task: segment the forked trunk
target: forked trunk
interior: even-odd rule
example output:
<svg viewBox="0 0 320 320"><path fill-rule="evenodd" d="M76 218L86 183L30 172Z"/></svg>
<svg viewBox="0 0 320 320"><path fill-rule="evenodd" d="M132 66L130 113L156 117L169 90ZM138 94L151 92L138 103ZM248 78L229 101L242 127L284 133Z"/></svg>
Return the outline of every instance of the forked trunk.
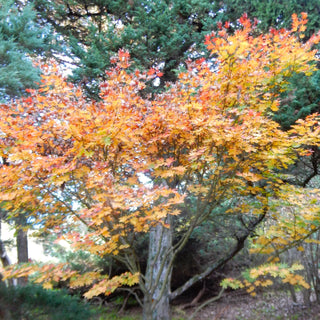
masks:
<svg viewBox="0 0 320 320"><path fill-rule="evenodd" d="M148 263L146 272L143 320L171 320L170 297L170 289L172 268L170 264L172 256L172 230L159 224L159 225L152 229L150 233L149 246L149 252ZM166 223L170 226L170 218L167 218Z"/></svg>

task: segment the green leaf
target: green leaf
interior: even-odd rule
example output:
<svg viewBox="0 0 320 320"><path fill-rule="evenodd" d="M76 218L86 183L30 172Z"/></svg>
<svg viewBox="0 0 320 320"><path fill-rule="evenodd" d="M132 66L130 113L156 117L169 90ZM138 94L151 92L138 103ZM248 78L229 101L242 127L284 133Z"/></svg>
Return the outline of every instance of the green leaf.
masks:
<svg viewBox="0 0 320 320"><path fill-rule="evenodd" d="M103 138L103 143L104 141L105 146L110 146L112 142L111 138L108 136L107 136Z"/></svg>

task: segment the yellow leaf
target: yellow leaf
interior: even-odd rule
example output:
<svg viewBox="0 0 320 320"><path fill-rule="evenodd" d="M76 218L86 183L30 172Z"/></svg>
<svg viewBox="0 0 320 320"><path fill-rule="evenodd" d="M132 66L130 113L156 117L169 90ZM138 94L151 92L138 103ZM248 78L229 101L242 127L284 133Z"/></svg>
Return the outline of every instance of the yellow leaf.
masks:
<svg viewBox="0 0 320 320"><path fill-rule="evenodd" d="M0 195L0 200L3 201L9 201L15 199L16 195L17 197L17 192L1 192Z"/></svg>

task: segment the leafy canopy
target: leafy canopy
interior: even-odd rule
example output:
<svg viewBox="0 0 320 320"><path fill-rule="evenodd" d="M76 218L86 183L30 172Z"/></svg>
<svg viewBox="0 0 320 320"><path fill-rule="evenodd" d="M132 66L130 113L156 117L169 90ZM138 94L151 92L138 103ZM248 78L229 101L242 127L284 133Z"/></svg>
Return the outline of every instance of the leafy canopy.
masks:
<svg viewBox="0 0 320 320"><path fill-rule="evenodd" d="M122 50L111 61L116 65L106 72L106 81L101 84L101 102L87 100L80 88L66 82L53 64L42 66L45 73L40 90L29 90L30 97L0 107L1 124L0 156L5 160L0 168L0 200L11 213L27 210L36 223L41 223L45 228L65 233L65 237L74 243L75 249L84 249L100 256L113 255L127 264L129 272L110 279L96 271L81 275L62 266L29 266L23 271L11 268L3 274L21 276L40 270L38 281L49 287L61 279L70 279L70 286L95 284L85 296L90 297L103 293L110 293L121 285L143 284L144 280L133 244L139 234L149 232L150 228L165 221L165 217L179 215L181 211L188 212L188 220L184 225L186 236L204 221L210 219L216 208L230 200L236 204L227 214L240 213L264 218L269 211L271 198L281 196L285 184L278 172L293 163L305 144L319 144L319 125L317 115L302 121L291 131L283 132L269 116L269 111L277 109L279 93L286 85L286 78L293 73L311 74L314 70L315 52L311 47L319 40L319 36L311 37L306 43L301 43L307 16L303 13L300 20L295 14L292 30L271 30L268 34L254 36L254 27L245 14L239 21L242 27L232 35L228 35L228 24L206 37L206 44L212 58L208 62L203 59L188 63L186 72L180 74L178 82L163 93L150 99L140 94L146 83L158 75L156 70L128 72L130 65L129 53ZM76 232L71 228L78 221L86 227L84 232ZM191 209L188 201L191 197L195 200Z"/></svg>

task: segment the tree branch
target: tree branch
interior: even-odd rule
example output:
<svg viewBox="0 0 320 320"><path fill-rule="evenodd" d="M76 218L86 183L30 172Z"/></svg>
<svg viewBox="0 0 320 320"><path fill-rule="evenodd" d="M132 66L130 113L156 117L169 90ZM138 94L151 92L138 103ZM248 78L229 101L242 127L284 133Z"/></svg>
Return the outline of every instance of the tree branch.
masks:
<svg viewBox="0 0 320 320"><path fill-rule="evenodd" d="M194 284L210 275L211 273L227 263L230 260L239 252L243 249L245 241L252 232L257 225L263 220L267 212L267 207L256 221L252 222L251 227L246 230L245 234L237 238L237 244L233 250L226 257L222 258L212 265L211 265L203 272L199 274L194 276L179 288L172 292L170 296L171 301L180 295L194 285Z"/></svg>
<svg viewBox="0 0 320 320"><path fill-rule="evenodd" d="M223 288L222 288L219 293L218 296L216 296L206 301L197 308L191 315L188 319L189 320L190 320L194 319L195 315L203 308L212 302L219 300L222 296L222 293L223 295L225 289Z"/></svg>

